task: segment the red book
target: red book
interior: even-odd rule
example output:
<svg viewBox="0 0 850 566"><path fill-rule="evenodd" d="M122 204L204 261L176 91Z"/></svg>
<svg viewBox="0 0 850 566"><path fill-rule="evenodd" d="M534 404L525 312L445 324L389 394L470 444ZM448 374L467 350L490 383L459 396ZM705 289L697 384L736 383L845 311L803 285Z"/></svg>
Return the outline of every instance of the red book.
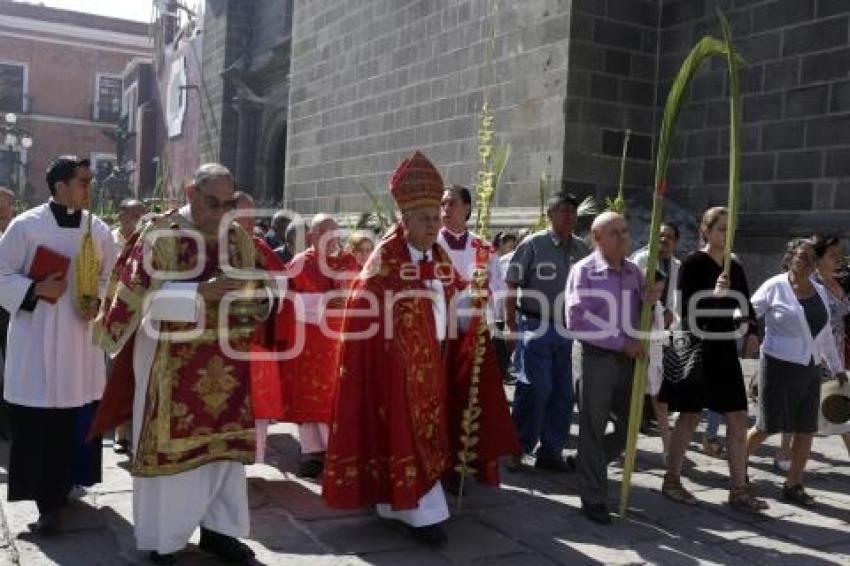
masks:
<svg viewBox="0 0 850 566"><path fill-rule="evenodd" d="M64 278L67 274L70 262L69 258L54 251L44 246L38 246L30 270L29 277L38 283L51 275L58 272ZM54 304L57 301L41 297L41 299Z"/></svg>

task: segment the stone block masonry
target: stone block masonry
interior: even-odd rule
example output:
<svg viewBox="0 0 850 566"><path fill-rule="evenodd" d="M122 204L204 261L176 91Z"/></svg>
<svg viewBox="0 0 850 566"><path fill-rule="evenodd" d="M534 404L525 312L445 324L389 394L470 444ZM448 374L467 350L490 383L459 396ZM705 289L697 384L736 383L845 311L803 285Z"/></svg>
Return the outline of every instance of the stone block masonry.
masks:
<svg viewBox="0 0 850 566"><path fill-rule="evenodd" d="M495 16L489 0L423 1L379 0L355 3L338 0L296 2L294 10L289 129L286 172L286 202L303 212L365 210L369 206L360 185L367 185L383 195L390 172L410 149L418 146L440 166L446 181L471 185L478 168L476 146L477 118L486 94L496 118L497 143L511 143L514 151L497 200L500 206L536 205L536 186L541 173L548 170L557 178L562 178L569 38L571 30L570 3L559 0L533 0L525 2L501 2ZM494 27L492 63L486 57L488 38Z"/></svg>
<svg viewBox="0 0 850 566"><path fill-rule="evenodd" d="M850 3L842 0L535 0L501 3L495 16L489 0L329 0L294 2L285 200L300 211L360 211L369 208L360 184L384 194L388 174L411 147L420 147L440 166L448 182L473 184L477 168L476 117L486 93L496 116L497 143L510 143L514 150L495 204L501 208L533 207L538 204L537 180L545 170L575 192L603 197L615 192L623 130L633 130L626 180L629 193L646 202L654 178L654 160L662 111L672 81L687 52L703 34L720 35L716 9L721 9L730 19L736 45L745 63L740 73L743 99L743 206L748 216L794 212L797 222L776 227L776 234L811 230L817 211L844 208L850 128ZM726 62L714 59L696 75L682 111L670 169L670 203L698 217L703 206L725 203L729 140ZM495 26L493 64L484 57L490 26Z"/></svg>

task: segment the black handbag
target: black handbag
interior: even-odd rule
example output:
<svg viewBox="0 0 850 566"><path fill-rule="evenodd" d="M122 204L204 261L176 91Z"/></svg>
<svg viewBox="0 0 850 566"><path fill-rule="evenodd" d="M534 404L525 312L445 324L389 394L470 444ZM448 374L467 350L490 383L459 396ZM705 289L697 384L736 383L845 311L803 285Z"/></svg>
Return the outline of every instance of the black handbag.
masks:
<svg viewBox="0 0 850 566"><path fill-rule="evenodd" d="M675 383L686 381L691 382L700 382L703 377L703 361L704 349L702 340L689 331L681 330L670 330L669 342L663 346L663 375L665 380Z"/></svg>

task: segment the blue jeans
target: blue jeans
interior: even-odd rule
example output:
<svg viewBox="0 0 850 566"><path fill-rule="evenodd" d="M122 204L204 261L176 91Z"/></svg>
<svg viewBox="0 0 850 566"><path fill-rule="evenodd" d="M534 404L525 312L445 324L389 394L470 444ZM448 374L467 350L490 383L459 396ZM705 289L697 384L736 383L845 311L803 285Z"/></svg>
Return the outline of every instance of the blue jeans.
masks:
<svg viewBox="0 0 850 566"><path fill-rule="evenodd" d="M707 438L712 439L716 439L718 436L718 431L723 415L719 413L712 411L708 410L707 422L706 431L705 433Z"/></svg>
<svg viewBox="0 0 850 566"><path fill-rule="evenodd" d="M521 355L522 374L516 385L512 415L524 453L532 453L539 442L538 457L560 459L568 437L573 411L572 341L559 335L552 322L541 336L531 335L541 327L541 320L521 314L517 329L523 333Z"/></svg>

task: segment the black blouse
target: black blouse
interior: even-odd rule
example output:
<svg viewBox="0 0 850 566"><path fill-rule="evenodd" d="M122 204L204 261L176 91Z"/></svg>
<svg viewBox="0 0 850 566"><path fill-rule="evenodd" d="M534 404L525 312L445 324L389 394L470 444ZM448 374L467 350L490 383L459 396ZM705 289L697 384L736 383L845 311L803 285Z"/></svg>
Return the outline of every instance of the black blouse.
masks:
<svg viewBox="0 0 850 566"><path fill-rule="evenodd" d="M709 332L735 332L738 324L734 316L735 309L740 308L744 318L753 319L756 314L750 300L750 292L743 267L733 258L730 270L730 290L739 292L746 299L746 309L733 297L707 297L699 299L696 303L698 309L715 310L717 317L697 317L696 322L699 329ZM691 298L700 291L713 291L723 268L709 255L702 251L695 251L684 260L679 272L679 285L682 295L682 318L684 328L689 329L689 314ZM754 324L749 324L748 333L755 334L757 330Z"/></svg>

